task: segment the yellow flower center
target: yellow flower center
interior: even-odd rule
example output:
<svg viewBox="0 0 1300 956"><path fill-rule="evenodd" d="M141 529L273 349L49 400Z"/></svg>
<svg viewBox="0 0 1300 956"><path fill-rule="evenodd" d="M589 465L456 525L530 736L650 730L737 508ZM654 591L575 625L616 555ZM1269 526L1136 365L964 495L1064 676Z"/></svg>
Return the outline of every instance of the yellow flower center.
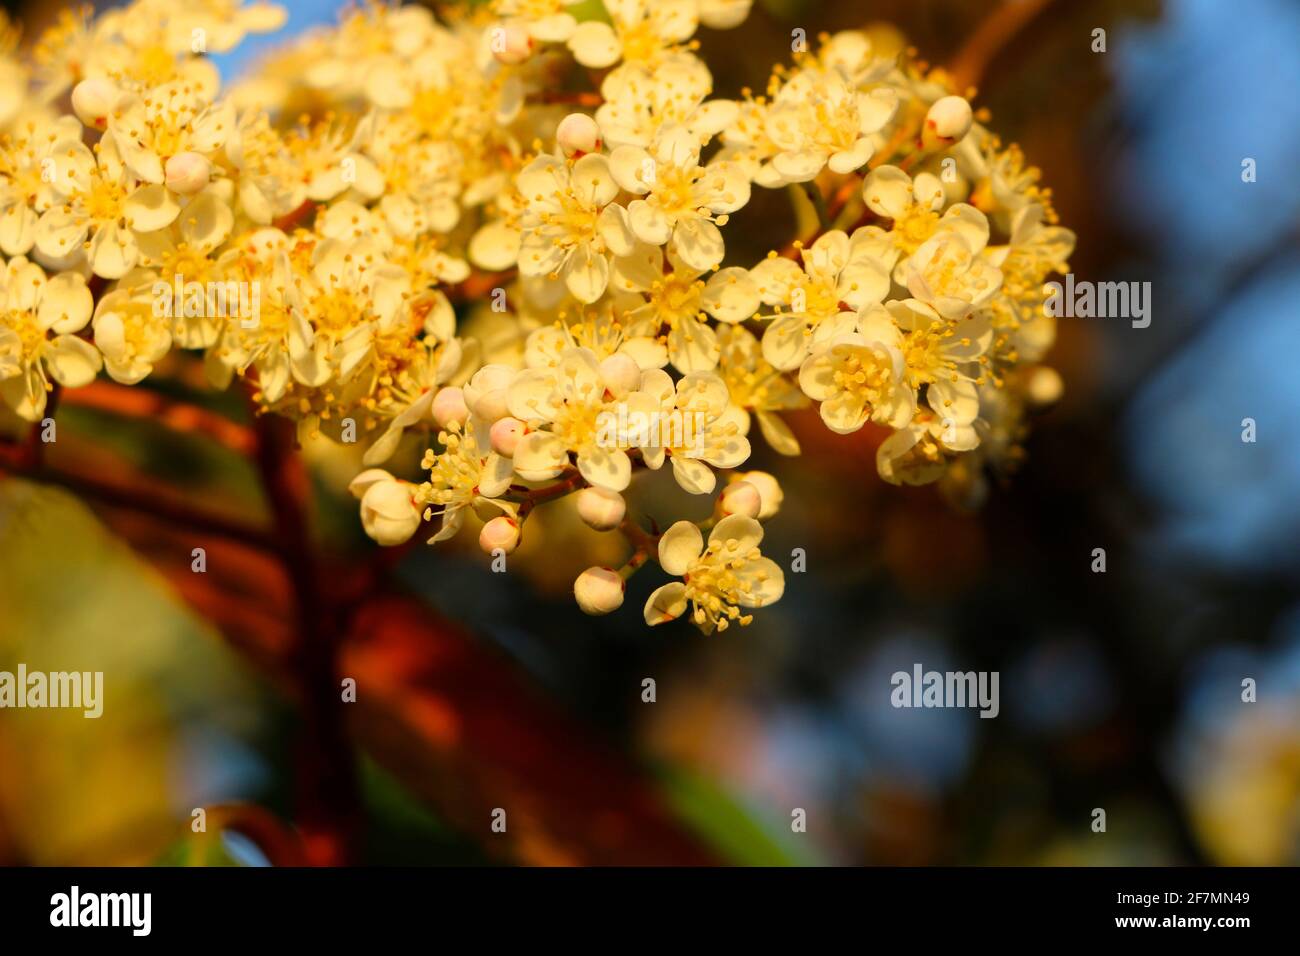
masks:
<svg viewBox="0 0 1300 956"><path fill-rule="evenodd" d="M427 453L421 467L430 471L430 481L423 484L417 492L417 499L426 503L445 506L468 504L474 497L482 472L482 458L472 433L462 434L454 429L450 431L441 433L438 437L445 450L442 454Z"/></svg>
<svg viewBox="0 0 1300 956"><path fill-rule="evenodd" d="M565 447L575 451L589 448L595 445L598 431L598 418L602 410L601 404L579 400L575 401L565 401L552 424L552 431L563 443Z"/></svg>
<svg viewBox="0 0 1300 956"><path fill-rule="evenodd" d="M654 22L648 18L632 25L620 25L619 32L623 50L623 61L628 62L642 62L654 60L665 46L655 28Z"/></svg>
<svg viewBox="0 0 1300 956"><path fill-rule="evenodd" d="M705 284L697 279L692 279L682 274L670 273L654 284L650 293L651 301L655 305L658 316L663 323L672 326L680 319L694 317L700 313L700 304Z"/></svg>
<svg viewBox="0 0 1300 956"><path fill-rule="evenodd" d="M869 406L876 406L886 397L892 386L891 368L887 362L882 360L873 350L859 346L838 346L833 350L837 360L834 365L833 380L836 390L856 397Z"/></svg>
<svg viewBox="0 0 1300 956"><path fill-rule="evenodd" d="M891 237L895 245L907 255L911 254L934 234L940 218L937 213L919 204L912 204L907 211L894 222Z"/></svg>
<svg viewBox="0 0 1300 956"><path fill-rule="evenodd" d="M0 314L0 327L10 328L17 333L20 344L21 363L25 366L36 360L46 345L46 331L37 324L35 316L31 312L16 310L7 310Z"/></svg>
<svg viewBox="0 0 1300 956"><path fill-rule="evenodd" d="M119 221L123 216L123 208L126 197L126 191L116 183L97 177L85 197L85 209L89 218L96 223L111 223Z"/></svg>
<svg viewBox="0 0 1300 956"><path fill-rule="evenodd" d="M761 556L757 548L739 555L718 543L710 543L701 557L691 564L683 579L686 589L686 597L695 604L693 621L707 631L725 629L734 621L742 627L752 622L752 615L742 614L738 604L742 598L753 594L755 586L766 580L767 574L763 570L744 578L738 572Z"/></svg>
<svg viewBox="0 0 1300 956"><path fill-rule="evenodd" d="M653 202L667 215L681 217L699 213L699 204L697 200L697 185L706 172L703 168L696 166L683 169L667 165L661 164L657 170L656 181L653 188Z"/></svg>

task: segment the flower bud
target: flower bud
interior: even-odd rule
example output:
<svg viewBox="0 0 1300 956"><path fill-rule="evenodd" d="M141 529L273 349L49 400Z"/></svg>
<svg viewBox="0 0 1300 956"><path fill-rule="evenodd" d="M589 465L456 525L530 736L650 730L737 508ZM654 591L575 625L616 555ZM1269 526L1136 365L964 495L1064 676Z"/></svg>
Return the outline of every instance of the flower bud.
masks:
<svg viewBox="0 0 1300 956"><path fill-rule="evenodd" d="M507 416L498 420L491 426L490 433L491 446L497 453L507 458L512 458L519 442L525 433L526 427L524 423L515 418Z"/></svg>
<svg viewBox="0 0 1300 956"><path fill-rule="evenodd" d="M591 567L581 573L575 581L574 592L578 604L585 613L595 616L603 615L618 609L623 604L625 584L621 576L614 570L604 567Z"/></svg>
<svg viewBox="0 0 1300 956"><path fill-rule="evenodd" d="M926 116L925 129L942 142L952 144L962 139L970 129L973 117L970 103L962 96L950 95L937 100L930 108Z"/></svg>
<svg viewBox="0 0 1300 956"><path fill-rule="evenodd" d="M383 469L368 469L357 476L349 486L349 490L360 499L360 510L363 527L368 536L383 546L394 546L407 541L418 529L422 520L422 510L414 500L412 483L396 479Z"/></svg>
<svg viewBox="0 0 1300 956"><path fill-rule="evenodd" d="M110 80L102 78L94 78L81 81L73 89L71 96L71 104L75 113L84 125L99 130L105 130L107 123L107 119L120 95L118 87Z"/></svg>
<svg viewBox="0 0 1300 956"><path fill-rule="evenodd" d="M603 145L598 125L589 115L581 113L571 113L564 117L558 125L556 131L556 141L567 157L579 157L586 153L597 152Z"/></svg>
<svg viewBox="0 0 1300 956"><path fill-rule="evenodd" d="M499 549L507 554L511 553L519 546L521 535L519 525L515 519L502 515L492 519L483 526L479 538L480 548L490 555Z"/></svg>
<svg viewBox="0 0 1300 956"><path fill-rule="evenodd" d="M464 401L477 420L489 423L493 422L509 414L509 389L517 374L516 369L500 364L490 364L484 366L477 371L463 390Z"/></svg>
<svg viewBox="0 0 1300 956"><path fill-rule="evenodd" d="M738 475L738 480L753 485L758 491L761 503L760 508L756 516L758 520L765 520L776 514L780 509L783 499L783 492L775 477L768 473L755 470Z"/></svg>
<svg viewBox="0 0 1300 956"><path fill-rule="evenodd" d="M463 425L468 418L469 414L462 389L453 385L442 389L437 393L431 407L431 414L440 427L447 428L453 423Z"/></svg>
<svg viewBox="0 0 1300 956"><path fill-rule="evenodd" d="M762 510L762 500L758 487L749 481L742 480L730 483L722 491L719 502L724 515L740 514L752 518L757 518Z"/></svg>
<svg viewBox="0 0 1300 956"><path fill-rule="evenodd" d="M529 59L533 53L533 40L525 29L516 24L498 24L489 31L490 42L493 55L498 62L507 65L517 65Z"/></svg>
<svg viewBox="0 0 1300 956"><path fill-rule="evenodd" d="M165 164L165 179L167 187L178 194L189 195L199 192L210 182L211 164L207 158L196 152L185 151L171 156Z"/></svg>
<svg viewBox="0 0 1300 956"><path fill-rule="evenodd" d="M641 380L641 371L635 361L628 355L621 353L616 353L603 360L600 364L599 369L602 380L613 395L620 399L638 388Z"/></svg>
<svg viewBox="0 0 1300 956"><path fill-rule="evenodd" d="M626 505L622 496L617 492L597 487L591 487L581 490L576 497L577 511L582 520L590 527L599 531L610 531L621 523L626 513Z"/></svg>

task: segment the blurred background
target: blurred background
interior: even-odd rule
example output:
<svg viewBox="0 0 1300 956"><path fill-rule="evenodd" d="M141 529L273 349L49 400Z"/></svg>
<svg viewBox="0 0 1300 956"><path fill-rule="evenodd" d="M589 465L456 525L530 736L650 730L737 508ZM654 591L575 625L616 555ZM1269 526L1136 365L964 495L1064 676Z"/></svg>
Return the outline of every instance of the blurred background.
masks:
<svg viewBox="0 0 1300 956"><path fill-rule="evenodd" d="M622 613L588 619L572 603L572 578L589 564L621 561L621 546L581 526L563 504L538 510L507 574L493 574L472 533L387 566L361 534L353 502L341 492L355 463L327 449L310 449L323 594L359 593L354 612L331 623L339 676L357 680L357 703L329 707L294 641L293 583L265 542L216 524L192 529L117 492L126 475L160 506L196 504L244 523L269 522L251 465L205 438L79 406L60 409L49 483L0 480L0 668L105 670L106 706L98 722L67 711L0 711L0 863L73 864L332 862L384 863L1085 864L1300 864L1300 195L1300 6L1292 0L1023 0L1025 23L984 63L976 103L993 111L992 127L1042 169L1063 223L1079 234L1072 266L1078 279L1151 282L1152 324L1140 330L1121 319L1064 319L1048 362L1062 371L1066 397L1035 421L1025 461L976 514L955 513L932 488L892 488L874 473L875 433L834 437L812 416L792 421L806 455L784 461L757 442L751 466L776 473L786 490L783 511L767 525L766 553L807 552L807 572L788 575L785 598L746 627L704 638L687 624L646 629L637 608L664 577L653 566L634 578ZM719 96L762 85L772 63L787 59L791 35L891 23L932 63L972 62L974 38L1004 4L979 0L761 0L739 31L701 34ZM919 662L927 669L999 671L1002 713L891 708L889 675ZM632 490L632 506L648 517L705 516L709 503L684 501L664 476ZM152 384L160 402L182 398L240 418L238 400L204 395L183 367ZM335 12L316 2L289 3L289 27L239 53L243 57ZM30 31L54 11L6 4ZM783 193L741 215L790 216ZM207 572L192 573L192 548L205 547ZM791 832L794 809L806 811L807 833ZM1243 418L1256 421L1257 442L1242 442ZM1094 548L1106 549L1106 573L1093 573ZM1257 700L1242 702L1243 679L1257 682ZM206 808L206 832L193 832L194 809ZM491 829L495 809L507 811L506 833ZM1106 30L1106 53L1092 52L1095 29ZM1094 809L1106 810L1106 833L1093 832ZM1256 182L1242 182L1245 158L1255 160Z"/></svg>

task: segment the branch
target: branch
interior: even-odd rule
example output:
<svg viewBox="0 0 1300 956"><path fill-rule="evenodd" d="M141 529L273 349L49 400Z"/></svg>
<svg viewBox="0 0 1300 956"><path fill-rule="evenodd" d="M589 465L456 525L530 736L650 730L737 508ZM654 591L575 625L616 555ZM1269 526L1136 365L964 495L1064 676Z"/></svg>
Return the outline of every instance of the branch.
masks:
<svg viewBox="0 0 1300 956"><path fill-rule="evenodd" d="M219 414L195 405L172 399L139 386L124 386L110 381L98 380L82 388L66 390L63 399L67 405L107 412L125 417L152 419L173 430L205 435L239 455L248 456L253 450L256 441L251 430Z"/></svg>
<svg viewBox="0 0 1300 956"><path fill-rule="evenodd" d="M989 64L1015 37L1030 22L1049 4L1052 0L1008 0L989 13L951 62L949 69L956 89L960 92L980 83Z"/></svg>

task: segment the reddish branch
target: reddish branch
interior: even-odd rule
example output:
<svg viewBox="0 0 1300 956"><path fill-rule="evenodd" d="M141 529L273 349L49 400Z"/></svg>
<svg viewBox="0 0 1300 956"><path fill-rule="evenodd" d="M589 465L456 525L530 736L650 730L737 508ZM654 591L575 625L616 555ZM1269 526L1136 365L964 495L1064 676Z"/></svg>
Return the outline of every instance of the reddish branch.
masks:
<svg viewBox="0 0 1300 956"><path fill-rule="evenodd" d="M359 824L359 799L351 746L343 718L342 684L337 659L342 633L341 609L330 605L321 589L314 545L310 538L307 510L312 500L306 468L297 450L294 424L278 416L260 415L255 418L255 460L272 513L293 590L297 623L295 642L290 654L291 669L299 681L304 725L300 743L298 784L299 826L303 834L308 861L316 865L338 865L351 859Z"/></svg>
<svg viewBox="0 0 1300 956"><path fill-rule="evenodd" d="M63 399L68 405L112 413L121 416L153 420L176 431L201 434L242 456L248 456L254 448L255 440L251 430L223 416L198 406L172 399L140 387L125 386L98 379L86 387L67 391Z"/></svg>

